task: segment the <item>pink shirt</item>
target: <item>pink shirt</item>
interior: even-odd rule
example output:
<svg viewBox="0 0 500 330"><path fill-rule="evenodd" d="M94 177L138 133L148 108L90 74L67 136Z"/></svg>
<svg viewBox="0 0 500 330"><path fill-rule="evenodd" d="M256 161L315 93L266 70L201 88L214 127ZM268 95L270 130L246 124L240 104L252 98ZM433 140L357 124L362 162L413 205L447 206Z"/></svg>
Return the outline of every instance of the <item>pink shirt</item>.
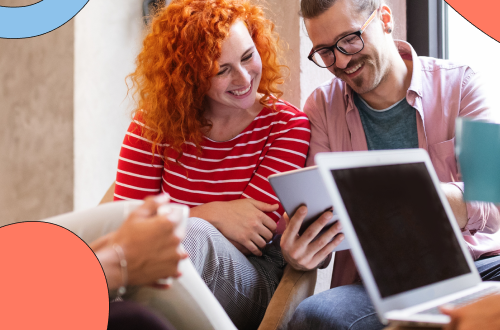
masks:
<svg viewBox="0 0 500 330"><path fill-rule="evenodd" d="M463 183L459 172L454 150L455 134L455 120L458 116L475 118L493 122L493 107L489 104L477 74L470 67L448 61L425 57L419 57L408 43L401 41L395 41L402 58L413 61L413 71L411 83L406 95L407 102L416 109L419 147L425 149L429 154L440 181L453 183L463 190ZM358 110L354 104L352 89L341 80L335 77L316 89L307 100L304 109L311 122L311 138L307 166L314 165L314 157L318 152L341 151L358 151L367 150L367 143ZM466 204L469 220L463 231L464 238L474 259L478 259L481 255L491 255L500 254L500 209L491 203L473 202Z"/></svg>

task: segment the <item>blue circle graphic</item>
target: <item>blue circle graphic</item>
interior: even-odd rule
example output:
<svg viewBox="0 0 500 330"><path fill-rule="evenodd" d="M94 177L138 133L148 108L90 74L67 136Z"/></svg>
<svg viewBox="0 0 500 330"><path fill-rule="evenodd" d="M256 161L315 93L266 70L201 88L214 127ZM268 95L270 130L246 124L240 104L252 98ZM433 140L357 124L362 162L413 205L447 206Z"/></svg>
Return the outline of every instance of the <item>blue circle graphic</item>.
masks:
<svg viewBox="0 0 500 330"><path fill-rule="evenodd" d="M87 4L89 0L43 0L31 5L22 7L10 7L0 6L0 38L15 39L29 38L41 35L52 31L63 25L70 20Z"/></svg>

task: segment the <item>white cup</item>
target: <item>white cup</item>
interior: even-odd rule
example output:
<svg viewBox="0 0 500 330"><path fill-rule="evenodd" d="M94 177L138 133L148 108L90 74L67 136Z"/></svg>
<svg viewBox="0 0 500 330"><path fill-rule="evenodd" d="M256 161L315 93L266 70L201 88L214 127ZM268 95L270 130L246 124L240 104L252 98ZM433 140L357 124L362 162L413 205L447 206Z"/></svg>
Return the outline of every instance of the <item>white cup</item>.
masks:
<svg viewBox="0 0 500 330"><path fill-rule="evenodd" d="M157 214L162 215L167 215L167 218L175 224L174 234L182 240L185 237L187 225L187 220L189 216L189 207L180 204L168 203L158 208ZM171 285L174 278L167 278L165 279L159 279L156 283L163 285ZM178 247L183 250L182 246Z"/></svg>
<svg viewBox="0 0 500 330"><path fill-rule="evenodd" d="M159 207L157 213L160 215L167 215L169 220L176 224L175 230L175 234L181 239L183 239L186 233L187 221L189 214L189 207L179 204L169 203Z"/></svg>

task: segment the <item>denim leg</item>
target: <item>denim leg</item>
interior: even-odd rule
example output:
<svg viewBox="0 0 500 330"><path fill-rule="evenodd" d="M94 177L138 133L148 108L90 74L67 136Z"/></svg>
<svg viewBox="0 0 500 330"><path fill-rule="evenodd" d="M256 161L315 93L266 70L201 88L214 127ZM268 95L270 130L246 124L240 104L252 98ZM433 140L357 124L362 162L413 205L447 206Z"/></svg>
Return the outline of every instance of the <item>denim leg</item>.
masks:
<svg viewBox="0 0 500 330"><path fill-rule="evenodd" d="M383 329L384 327L378 319L375 310L365 289L362 284L356 284L334 288L310 297L303 301L298 307L288 325L288 329L294 330L304 329L327 330L368 330Z"/></svg>
<svg viewBox="0 0 500 330"><path fill-rule="evenodd" d="M292 330L307 329L323 329L342 330L347 329L351 330L364 329L368 330L375 329L384 329L377 317L368 295L362 284L353 285L338 287L321 293L308 298L299 305L292 318L287 328ZM482 279L486 281L500 281L500 256L493 256L474 261Z"/></svg>
<svg viewBox="0 0 500 330"><path fill-rule="evenodd" d="M491 257L488 257L477 260L475 264L481 277L483 281L500 281L500 256L495 256Z"/></svg>

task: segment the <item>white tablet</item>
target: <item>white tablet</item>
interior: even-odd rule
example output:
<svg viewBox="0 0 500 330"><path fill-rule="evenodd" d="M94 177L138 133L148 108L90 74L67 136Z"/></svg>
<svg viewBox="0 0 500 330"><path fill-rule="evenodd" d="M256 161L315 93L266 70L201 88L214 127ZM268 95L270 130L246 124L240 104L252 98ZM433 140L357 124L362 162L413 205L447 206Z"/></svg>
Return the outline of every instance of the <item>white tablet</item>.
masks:
<svg viewBox="0 0 500 330"><path fill-rule="evenodd" d="M299 234L302 234L307 228L311 224L324 212L332 209L332 201L322 180L318 167L314 166L292 171L285 172L269 176L268 179L273 189L288 215L291 217L301 205L305 205L308 209L308 213L303 222ZM346 239L338 245L335 251L350 249ZM325 231L338 220L338 216L334 212L334 216L320 233Z"/></svg>

